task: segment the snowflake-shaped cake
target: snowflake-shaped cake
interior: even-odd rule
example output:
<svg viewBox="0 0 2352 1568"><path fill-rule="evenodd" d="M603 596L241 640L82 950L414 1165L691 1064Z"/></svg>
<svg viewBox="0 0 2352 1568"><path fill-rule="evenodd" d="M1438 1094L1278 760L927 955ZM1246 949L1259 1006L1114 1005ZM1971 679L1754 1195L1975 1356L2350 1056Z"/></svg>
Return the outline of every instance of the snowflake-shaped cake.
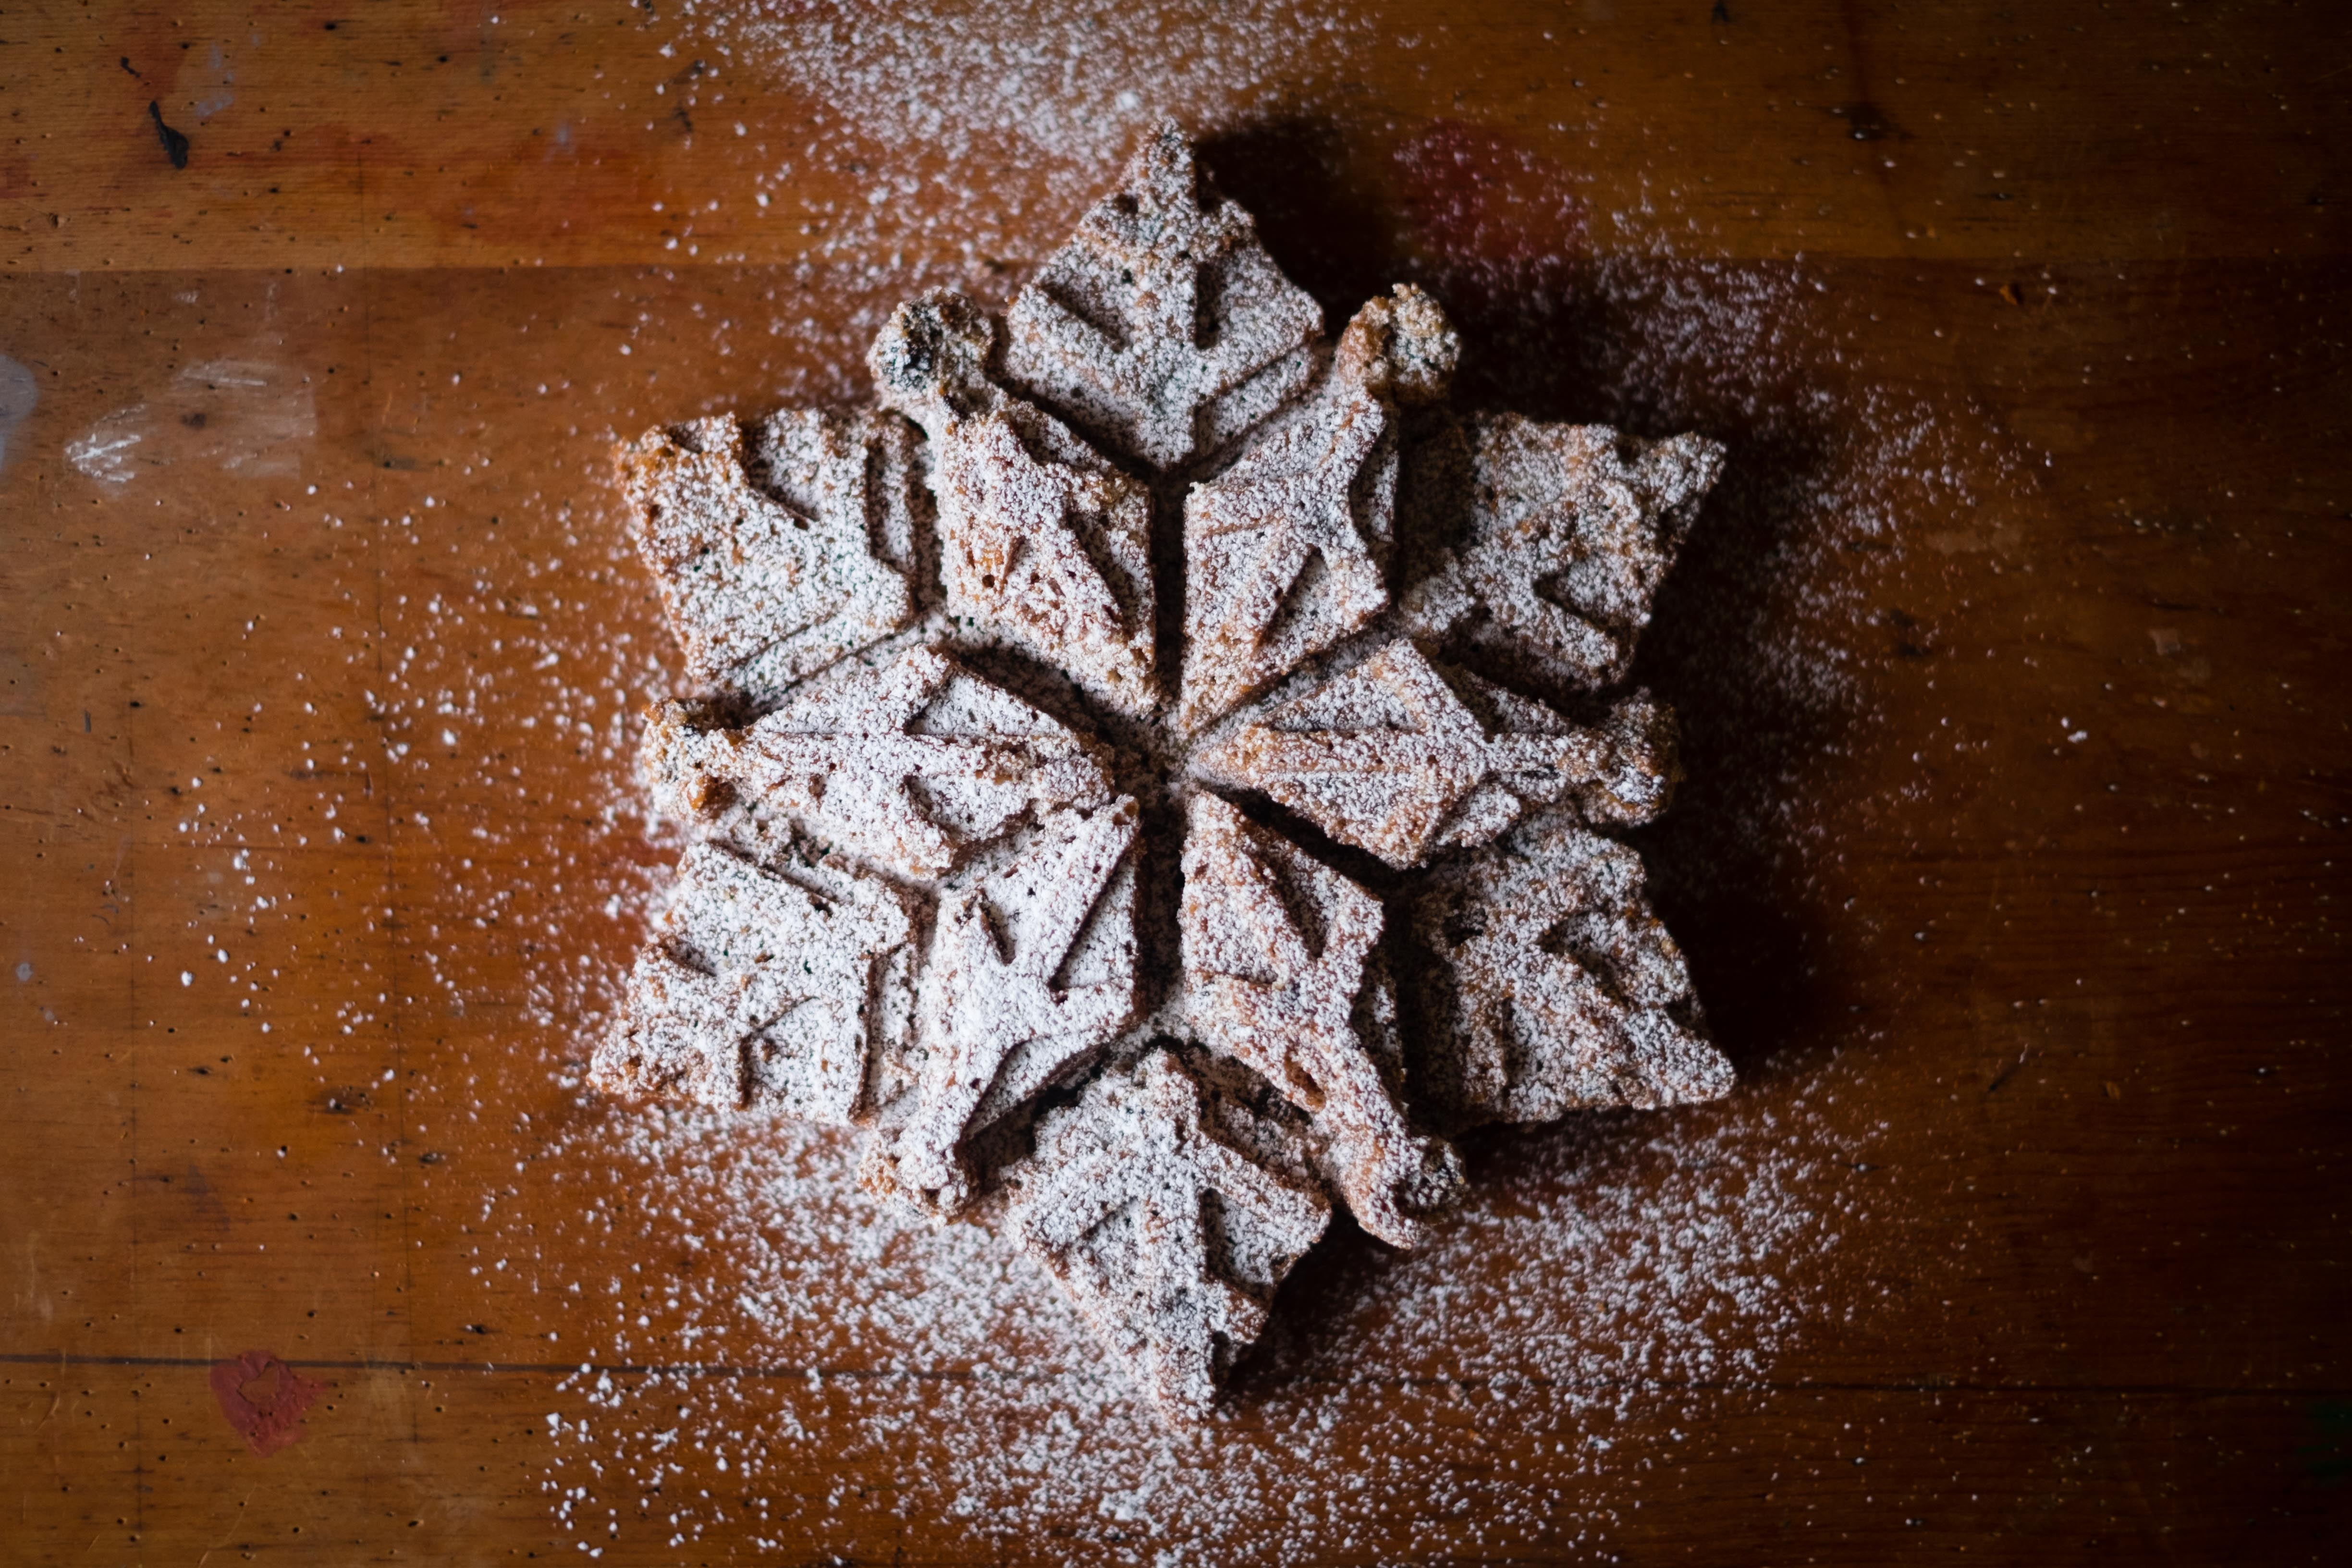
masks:
<svg viewBox="0 0 2352 1568"><path fill-rule="evenodd" d="M1182 134L1163 127L1000 320L952 293L901 306L870 353L880 407L700 422L649 434L622 454L641 542L697 690L650 715L645 771L692 840L594 1073L601 1085L866 1128L867 1183L927 1215L993 1224L1039 1259L1168 1412L1198 1414L1264 1324L1274 1290L1341 1207L1382 1241L1410 1248L1462 1185L1453 1137L1477 1125L1719 1097L1732 1074L1706 1037L1682 956L1648 905L1638 856L1599 831L1654 817L1675 780L1671 715L1642 691L1615 697L1655 591L1722 460L1716 445L1447 410L1459 344L1436 302L1411 285L1370 302L1328 342L1318 305L1274 266L1248 214L1207 188Z"/></svg>

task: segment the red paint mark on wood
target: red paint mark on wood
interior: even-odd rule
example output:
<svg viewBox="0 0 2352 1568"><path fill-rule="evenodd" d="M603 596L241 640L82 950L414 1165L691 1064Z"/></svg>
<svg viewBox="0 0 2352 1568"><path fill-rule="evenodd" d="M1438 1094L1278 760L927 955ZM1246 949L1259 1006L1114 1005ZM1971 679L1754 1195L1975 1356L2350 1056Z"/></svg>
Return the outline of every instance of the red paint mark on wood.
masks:
<svg viewBox="0 0 2352 1568"><path fill-rule="evenodd" d="M300 1417L322 1390L321 1385L301 1378L269 1351L252 1350L235 1359L215 1364L209 1372L209 1384L225 1418L257 1456L267 1457L298 1441L302 1434Z"/></svg>

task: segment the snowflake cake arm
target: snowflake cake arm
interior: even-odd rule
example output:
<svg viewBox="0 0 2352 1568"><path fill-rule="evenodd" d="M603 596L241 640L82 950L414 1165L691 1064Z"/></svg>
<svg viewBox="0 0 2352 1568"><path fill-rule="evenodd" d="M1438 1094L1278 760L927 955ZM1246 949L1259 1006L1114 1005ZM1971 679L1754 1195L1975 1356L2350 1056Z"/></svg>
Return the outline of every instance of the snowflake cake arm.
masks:
<svg viewBox="0 0 2352 1568"><path fill-rule="evenodd" d="M1091 747L1062 724L926 647L879 668L848 670L795 693L792 700L745 729L726 729L704 708L675 701L656 706L644 743L645 767L665 805L688 819L710 817L739 799L905 877L937 877L1030 814L1058 805L1091 806L1108 798L1108 776Z"/></svg>
<svg viewBox="0 0 2352 1568"><path fill-rule="evenodd" d="M1399 869L1416 866L1439 847L1481 844L1507 828L1531 805L1572 804L1593 821L1624 826L1649 820L1664 808L1676 776L1671 714L1641 692L1621 700L1598 729L1575 725L1547 706L1433 662L1412 641L1400 638L1303 693L1249 711L1193 757L1194 775L1215 784L1264 793L1339 841L1370 851Z"/></svg>
<svg viewBox="0 0 2352 1568"><path fill-rule="evenodd" d="M1527 825L1489 851L1438 868L1414 899L1411 924L1420 966L1417 1089L1451 1125L1549 1121L1576 1109L1609 1106L1655 1107L1718 1099L1732 1087L1731 1065L1707 1040L1684 957L1649 905L1642 863L1634 850L1554 817Z"/></svg>
<svg viewBox="0 0 2352 1568"><path fill-rule="evenodd" d="M975 1194L967 1146L993 1123L1018 1110L1128 1027L1138 1008L1132 863L1139 816L1133 801L1124 798L1089 816L1070 811L1047 818L1034 842L976 887L950 893L943 901L918 1003L924 1062L913 1110L870 1151L867 1183L943 1215L959 1213Z"/></svg>
<svg viewBox="0 0 2352 1568"><path fill-rule="evenodd" d="M1136 1363L1139 1380L1171 1419L1197 1418L1212 1405L1219 1379L1262 1330L1274 1289L1328 1225L1328 1205L1305 1171L1305 1149L1292 1123L1253 1107L1168 1051L1160 1049L1133 1068L1096 1078L1076 1101L1042 1119L1035 1152L1012 1172L1011 1228L1023 1246L1052 1272L1108 1349Z"/></svg>
<svg viewBox="0 0 2352 1568"><path fill-rule="evenodd" d="M1363 889L1209 794L1194 796L1183 860L1185 889L1181 915L1188 1019L1203 1042L1253 1068L1307 1113L1318 1142L1320 1166L1365 1229L1402 1247L1421 1240L1421 1216L1447 1207L1459 1194L1461 1165L1452 1147L1412 1130L1393 1087L1366 1048L1365 1016L1393 1005L1383 994L1386 972L1371 962L1384 925L1381 903Z"/></svg>
<svg viewBox="0 0 2352 1568"><path fill-rule="evenodd" d="M834 878L831 892L819 892L709 843L691 847L682 861L666 916L633 973L623 1028L597 1052L591 1072L600 1085L618 1091L678 1095L720 1108L773 1105L811 1120L842 1124L865 1118L877 1054L902 1050L887 1022L907 1013L887 992L904 987L908 967L900 959L913 927L897 894L870 878Z"/></svg>
<svg viewBox="0 0 2352 1568"><path fill-rule="evenodd" d="M911 433L895 417L869 411L855 415L785 414L763 430L760 445L771 486L755 485L746 464L744 433L732 418L711 418L647 435L622 454L623 478L634 511L639 551L654 574L692 679L707 688L764 706L795 682L909 624L915 610L906 574L912 554L897 542L910 535L920 500L913 477Z"/></svg>
<svg viewBox="0 0 2352 1568"><path fill-rule="evenodd" d="M1058 669L1117 712L1141 718L1156 704L1156 595L1150 570L1150 498L1140 483L1111 468L1024 405L1015 405L960 425L940 452L936 471L941 517L941 578L948 613L979 621Z"/></svg>
<svg viewBox="0 0 2352 1568"><path fill-rule="evenodd" d="M1150 500L1143 485L1111 463L1054 416L1002 388L995 376L996 327L984 312L962 297L942 292L901 306L877 339L868 357L882 400L921 424L932 440L931 486L938 499L940 579L949 615L985 628L1061 671L1116 712L1140 718L1157 703L1156 591L1150 563Z"/></svg>
<svg viewBox="0 0 2352 1568"><path fill-rule="evenodd" d="M1723 465L1723 447L1695 434L1651 443L1604 427L1544 424L1507 414L1479 417L1458 430L1439 426L1417 462L1415 560L1402 606L1408 629L1465 658L1476 656L1507 677L1560 692L1601 689L1624 678L1656 593Z"/></svg>
<svg viewBox="0 0 2352 1568"><path fill-rule="evenodd" d="M1072 239L1017 297L1009 316L1004 364L1012 383L1120 455L1161 472L1224 447L1305 388L1321 324L1320 309L1274 266L1247 212L1203 189L1191 144L1173 124L1154 131L1128 167L1118 190L1088 211Z"/></svg>
<svg viewBox="0 0 2352 1568"><path fill-rule="evenodd" d="M1342 336L1328 374L1312 395L1265 428L1233 467L1192 490L1185 503L1186 646L1178 727L1194 731L1363 627L1388 607L1387 583L1396 508L1398 409L1444 396L1459 351L1458 340L1433 300L1405 284L1360 310Z"/></svg>

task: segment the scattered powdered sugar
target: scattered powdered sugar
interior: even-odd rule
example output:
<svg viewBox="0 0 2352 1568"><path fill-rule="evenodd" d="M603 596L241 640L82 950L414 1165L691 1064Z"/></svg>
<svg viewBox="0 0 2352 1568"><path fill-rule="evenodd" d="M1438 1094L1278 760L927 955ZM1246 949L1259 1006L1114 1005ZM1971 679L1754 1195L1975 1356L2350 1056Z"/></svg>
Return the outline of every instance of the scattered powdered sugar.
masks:
<svg viewBox="0 0 2352 1568"><path fill-rule="evenodd" d="M1221 1412L1196 1431L1162 1426L1035 1266L970 1226L907 1230L856 1184L850 1141L785 1120L597 1111L557 1150L611 1161L612 1191L663 1194L653 1212L599 1203L537 1238L551 1252L604 1225L650 1255L677 1248L681 1214L727 1215L733 1235L687 1238L711 1264L645 1297L639 1277L613 1281L637 1313L572 1378L546 1484L583 1542L695 1542L716 1529L767 1548L816 1540L844 1550L877 1510L855 1481L811 1490L809 1477L886 1475L898 1517L963 1523L978 1543L1132 1562L1286 1560L1331 1552L1368 1513L1383 1539L1457 1551L1604 1538L1655 1456L1618 1426L1700 1385L1766 1384L1790 1339L1856 1309L1823 1292L1821 1264L1854 1216L1835 1169L1857 1152L1832 1142L1816 1103L1851 1075L1834 1062L1749 1087L1734 1105L1653 1117L1620 1112L1479 1144L1469 1201L1413 1255L1390 1254L1354 1233L1277 1300L1275 1329ZM1456 1462L1464 1447L1541 1453L1541 1476ZM665 1371L611 1370L657 1357Z"/></svg>
<svg viewBox="0 0 2352 1568"><path fill-rule="evenodd" d="M804 107L806 140L778 160L761 185L780 189L807 168L845 168L871 176L863 202L825 215L811 246L818 255L870 261L898 249L954 248L970 263L1014 253L1043 226L1055 233L1131 152L1145 129L1169 116L1192 125L1276 104L1316 62L1356 57L1381 41L1381 28L1353 5L1324 0L1182 0L1145 12L1110 0L1007 0L987 6L869 4L869 0L689 0L679 9L694 45L738 67L706 91L686 86L687 101L708 97L714 113L730 89L740 99L748 75L761 91L788 91ZM975 174L992 166L1022 169L1018 192Z"/></svg>

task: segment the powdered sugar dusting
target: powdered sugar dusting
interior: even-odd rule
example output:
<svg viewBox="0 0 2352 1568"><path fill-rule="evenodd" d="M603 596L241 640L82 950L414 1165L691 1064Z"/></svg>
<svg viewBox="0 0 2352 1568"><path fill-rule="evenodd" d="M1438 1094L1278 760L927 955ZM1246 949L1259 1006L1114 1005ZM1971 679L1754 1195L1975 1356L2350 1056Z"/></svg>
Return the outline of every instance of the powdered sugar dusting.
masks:
<svg viewBox="0 0 2352 1568"><path fill-rule="evenodd" d="M1852 1310L1809 1283L1853 1216L1833 1167L1856 1151L1831 1148L1814 1102L1846 1076L1834 1063L1817 1073L1773 1079L1736 1104L1656 1121L1623 1113L1483 1144L1469 1201L1416 1255L1389 1255L1358 1237L1277 1300L1275 1330L1227 1405L1198 1432L1171 1432L1149 1412L1035 1267L968 1226L906 1232L855 1185L848 1142L796 1123L687 1115L599 1117L574 1136L612 1162L614 1189L662 1192L684 1213L730 1215L723 1258L656 1298L572 1378L547 1483L584 1540L698 1540L724 1526L766 1544L845 1538L866 1510L854 1495L814 1493L789 1479L886 1466L902 1518L962 1521L979 1542L1034 1552L1046 1539L1100 1561L1276 1561L1329 1550L1367 1510L1394 1531L1401 1507L1420 1547L1497 1550L1605 1529L1632 1501L1628 1475L1652 1462L1618 1428L1693 1385L1767 1381L1790 1338ZM1552 1456L1541 1480L1454 1464L1461 1444L1534 1442ZM618 1224L643 1251L676 1250L679 1222L590 1207L585 1222ZM615 1373L657 1345L693 1371Z"/></svg>
<svg viewBox="0 0 2352 1568"><path fill-rule="evenodd" d="M1022 242L1041 231L1059 234L1151 125L1169 115L1196 126L1280 102L1303 70L1362 54L1381 38L1373 21L1345 3L1184 0L1144 12L1106 0L1011 0L981 8L925 3L882 7L853 0L757 0L748 5L688 0L680 12L698 40L771 89L791 91L807 106L809 138L772 167L763 185L782 189L804 168L854 167L871 175L864 202L827 214L812 247L820 256L871 260L905 250L958 253L968 265L1022 251ZM974 172L1016 166L1035 205Z"/></svg>

